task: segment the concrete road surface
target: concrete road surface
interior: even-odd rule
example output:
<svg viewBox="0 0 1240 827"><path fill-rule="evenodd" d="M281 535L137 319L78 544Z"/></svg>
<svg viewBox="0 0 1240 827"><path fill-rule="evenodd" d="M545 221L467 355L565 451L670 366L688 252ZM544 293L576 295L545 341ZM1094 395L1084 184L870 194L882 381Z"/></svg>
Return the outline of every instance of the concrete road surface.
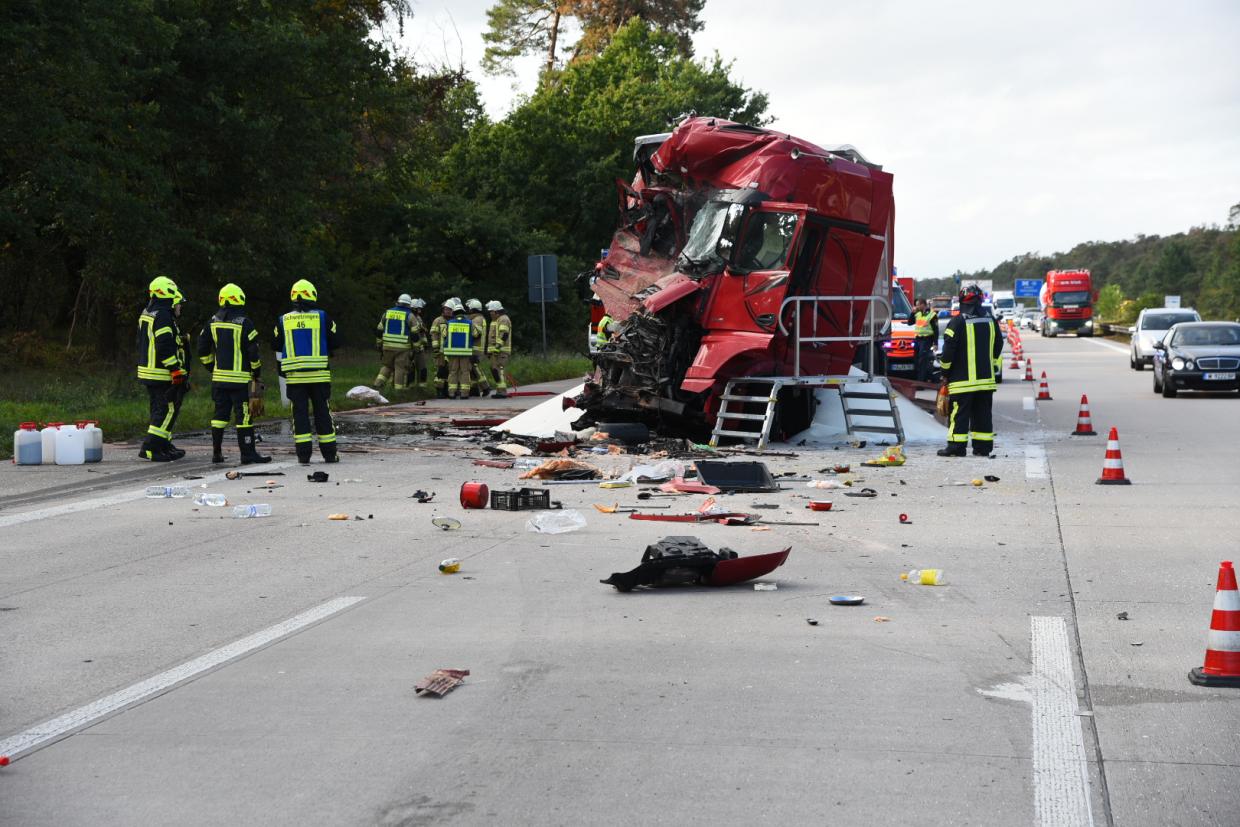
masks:
<svg viewBox="0 0 1240 827"><path fill-rule="evenodd" d="M403 436L393 427L343 440L344 458L325 485L310 483L279 435L268 435L277 459L260 478L223 481L200 440L182 438L191 455L173 466L144 466L117 447L100 468L0 468L0 751L13 759L0 773L0 823L28 825L169 824L707 824L1234 825L1240 822L1240 690L1195 688L1185 675L1202 661L1219 560L1233 558L1240 475L1237 396L1154 396L1149 373L1129 371L1125 349L1103 341L1025 337L1037 374L1046 369L1054 401L1033 403L1034 389L1012 370L996 396L997 458L939 459L933 445L909 445L904 468L857 469L875 450L848 447L764 458L772 472L822 477L821 468L851 462L871 500L789 483L781 493L721 496L721 503L775 520L821 523L768 529L635 521L593 510L591 503L638 505L634 490L554 485L551 496L586 516L585 530L553 536L526 531L527 514L461 510L456 497L462 480L515 488L515 472L471 465L484 452L451 431ZM792 548L787 564L762 580L778 590L683 588L621 594L597 580L636 566L646 545L666 535L689 535L748 554ZM244 520L185 499L145 500L140 489L154 478L206 487L236 503L270 503L272 517ZM1108 427L1118 427L1130 486L1098 487ZM413 684L437 668L470 669L466 683L442 699L415 696ZM1088 393L1098 437L1071 437L1081 393ZM905 585L901 570L943 567L947 586ZM430 520L445 514L462 520L461 531L441 532ZM833 499L833 512L806 511L809 494ZM598 458L607 471L627 470L632 456ZM836 594L864 594L859 607L831 606ZM458 575L437 572L445 557L463 560ZM693 511L703 498L683 497L670 511ZM409 498L418 488L437 492L430 505Z"/></svg>

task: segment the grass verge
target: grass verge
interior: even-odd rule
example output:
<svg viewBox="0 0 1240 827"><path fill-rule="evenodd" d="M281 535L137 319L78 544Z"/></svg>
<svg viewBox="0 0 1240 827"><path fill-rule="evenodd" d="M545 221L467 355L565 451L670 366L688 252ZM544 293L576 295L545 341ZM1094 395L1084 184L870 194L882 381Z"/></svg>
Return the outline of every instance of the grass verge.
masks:
<svg viewBox="0 0 1240 827"><path fill-rule="evenodd" d="M0 379L5 391L0 403L0 458L11 458L13 433L24 421L70 423L81 420L97 420L107 441L119 441L142 435L147 428L147 394L134 378L132 368L96 367L76 368L72 374L53 374L48 371L7 371ZM546 357L519 354L510 361L508 372L522 385L582 376L591 366L587 358L576 354L552 353ZM347 399L343 394L353 386L371 384L378 370L378 358L372 353L346 351L333 360L333 411L365 407L365 403ZM208 429L213 409L210 397L209 374L201 367L192 374L192 387L176 425L177 432ZM290 410L280 403L275 373L269 366L264 374L268 385L265 400L268 419L289 418ZM429 394L421 389L393 391L390 386L382 392L393 403L425 399ZM264 364L270 366L274 363L264 354Z"/></svg>

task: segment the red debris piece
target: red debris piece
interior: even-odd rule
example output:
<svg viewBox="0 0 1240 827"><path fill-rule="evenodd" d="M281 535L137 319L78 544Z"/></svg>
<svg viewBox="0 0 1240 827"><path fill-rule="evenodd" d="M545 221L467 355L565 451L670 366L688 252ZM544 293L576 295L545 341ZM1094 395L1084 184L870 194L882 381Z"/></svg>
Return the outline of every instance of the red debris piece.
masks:
<svg viewBox="0 0 1240 827"><path fill-rule="evenodd" d="M471 673L466 669L438 669L415 684L415 694L429 693L437 697L442 697L463 682L464 678Z"/></svg>

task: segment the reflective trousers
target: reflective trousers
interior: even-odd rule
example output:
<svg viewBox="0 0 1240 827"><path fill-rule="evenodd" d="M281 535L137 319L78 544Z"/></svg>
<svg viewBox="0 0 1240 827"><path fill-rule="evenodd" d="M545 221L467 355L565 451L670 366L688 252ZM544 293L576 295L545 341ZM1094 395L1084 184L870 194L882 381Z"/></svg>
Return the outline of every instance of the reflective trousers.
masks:
<svg viewBox="0 0 1240 827"><path fill-rule="evenodd" d="M450 396L458 394L466 395L470 392L471 370L471 356L452 356L447 358L448 371L447 382L447 391Z"/></svg>
<svg viewBox="0 0 1240 827"><path fill-rule="evenodd" d="M929 381L932 368L934 349L933 337L926 336L914 338L915 360L915 378L919 381Z"/></svg>
<svg viewBox="0 0 1240 827"><path fill-rule="evenodd" d="M508 388L506 367L511 354L503 352L492 352L489 356L491 367L490 371L498 390L505 390Z"/></svg>
<svg viewBox="0 0 1240 827"><path fill-rule="evenodd" d="M381 359L381 368L374 384L378 387L385 385L389 377L393 377L394 382L393 387L398 390L406 388L408 383L408 371L411 353L411 349L400 349L390 348L385 346L382 350Z"/></svg>
<svg viewBox="0 0 1240 827"><path fill-rule="evenodd" d="M963 454L968 442L972 439L973 453L979 455L988 455L992 451L994 438L992 414L992 406L994 391L974 391L966 393L952 394L949 398L948 437L948 449L956 449Z"/></svg>
<svg viewBox="0 0 1240 827"><path fill-rule="evenodd" d="M171 431L180 412L182 401L187 389L187 384L175 385L170 382L146 383L149 400L149 418L148 435L154 437L170 441L172 435Z"/></svg>
<svg viewBox="0 0 1240 827"><path fill-rule="evenodd" d="M212 383L211 392L214 408L211 426L216 429L226 429L231 418L236 424L238 431L252 428L249 407L249 385L224 384Z"/></svg>
<svg viewBox="0 0 1240 827"><path fill-rule="evenodd" d="M295 446L299 459L308 459L312 450L312 433L317 434L320 448L324 458L336 455L336 436L328 404L331 393L331 384L327 382L286 384L286 392L292 408ZM313 407L313 432L311 422L311 407Z"/></svg>

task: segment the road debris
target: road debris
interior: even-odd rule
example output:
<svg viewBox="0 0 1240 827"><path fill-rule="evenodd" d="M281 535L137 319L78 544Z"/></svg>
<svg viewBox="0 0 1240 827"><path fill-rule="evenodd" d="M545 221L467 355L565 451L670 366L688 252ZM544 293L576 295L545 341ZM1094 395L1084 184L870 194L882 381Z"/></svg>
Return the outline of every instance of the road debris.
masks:
<svg viewBox="0 0 1240 827"><path fill-rule="evenodd" d="M345 397L353 400L364 401L370 404L390 404L388 399L374 389L366 386L359 385L352 388L345 393Z"/></svg>
<svg viewBox="0 0 1240 827"><path fill-rule="evenodd" d="M439 563L438 570L444 574L454 574L460 572L461 562L458 558L447 558Z"/></svg>
<svg viewBox="0 0 1240 827"><path fill-rule="evenodd" d="M420 504L424 504L432 502L435 496L435 492L429 492L419 489L409 496L415 500Z"/></svg>
<svg viewBox="0 0 1240 827"><path fill-rule="evenodd" d="M327 519L333 521L346 521L350 519L350 515L343 513L334 513L329 515Z"/></svg>
<svg viewBox="0 0 1240 827"><path fill-rule="evenodd" d="M485 509L489 501L489 488L485 483L474 481L468 481L462 484L459 495L460 505L466 509Z"/></svg>
<svg viewBox="0 0 1240 827"><path fill-rule="evenodd" d="M815 626L819 625L819 620L812 618L806 618L807 624L811 626Z"/></svg>
<svg viewBox="0 0 1240 827"><path fill-rule="evenodd" d="M520 475L519 479L538 479L571 480L597 479L603 476L599 469L591 465L571 459L553 459L542 463Z"/></svg>
<svg viewBox="0 0 1240 827"><path fill-rule="evenodd" d="M618 591L627 592L641 586L659 587L689 585L724 586L751 580L769 573L784 563L790 552L790 548L774 553L741 557L732 549L722 548L717 552L704 545L696 536L669 536L645 548L640 566L628 572L616 573L599 582L614 586Z"/></svg>
<svg viewBox="0 0 1240 827"><path fill-rule="evenodd" d="M873 618L873 622L880 623L885 623L891 621L891 617L885 616L880 615Z"/></svg>
<svg viewBox="0 0 1240 827"><path fill-rule="evenodd" d="M778 588L777 584L773 583L760 582L752 584L755 591L776 591Z"/></svg>
<svg viewBox="0 0 1240 827"><path fill-rule="evenodd" d="M836 595L830 597L829 601L832 605L845 606L863 605L865 597L861 595Z"/></svg>
<svg viewBox="0 0 1240 827"><path fill-rule="evenodd" d="M460 521L450 517L439 517L431 519L432 524L438 528L445 531L457 530L461 528Z"/></svg>
<svg viewBox="0 0 1240 827"><path fill-rule="evenodd" d="M1122 621L1129 621L1129 614L1127 611L1123 611L1116 614L1116 619Z"/></svg>
<svg viewBox="0 0 1240 827"><path fill-rule="evenodd" d="M877 467L902 466L906 461L906 457L903 452L901 444L887 447L880 456L874 459L863 461L860 465L868 467Z"/></svg>
<svg viewBox="0 0 1240 827"><path fill-rule="evenodd" d="M441 669L436 670L415 684L415 694L442 697L461 684L466 676L470 675L470 671L466 669Z"/></svg>
<svg viewBox="0 0 1240 827"><path fill-rule="evenodd" d="M753 493L758 492L772 492L781 490L764 463L751 461L743 462L712 460L699 460L695 464L699 479L702 484L715 487L725 491Z"/></svg>
<svg viewBox="0 0 1240 827"><path fill-rule="evenodd" d="M307 476L307 481L317 483L326 483L329 479L329 475L327 472L319 471L315 471Z"/></svg>
<svg viewBox="0 0 1240 827"><path fill-rule="evenodd" d="M576 510L569 509L561 511L549 511L540 513L526 522L526 530L533 533L558 534L573 532L585 527L587 523L584 516Z"/></svg>

